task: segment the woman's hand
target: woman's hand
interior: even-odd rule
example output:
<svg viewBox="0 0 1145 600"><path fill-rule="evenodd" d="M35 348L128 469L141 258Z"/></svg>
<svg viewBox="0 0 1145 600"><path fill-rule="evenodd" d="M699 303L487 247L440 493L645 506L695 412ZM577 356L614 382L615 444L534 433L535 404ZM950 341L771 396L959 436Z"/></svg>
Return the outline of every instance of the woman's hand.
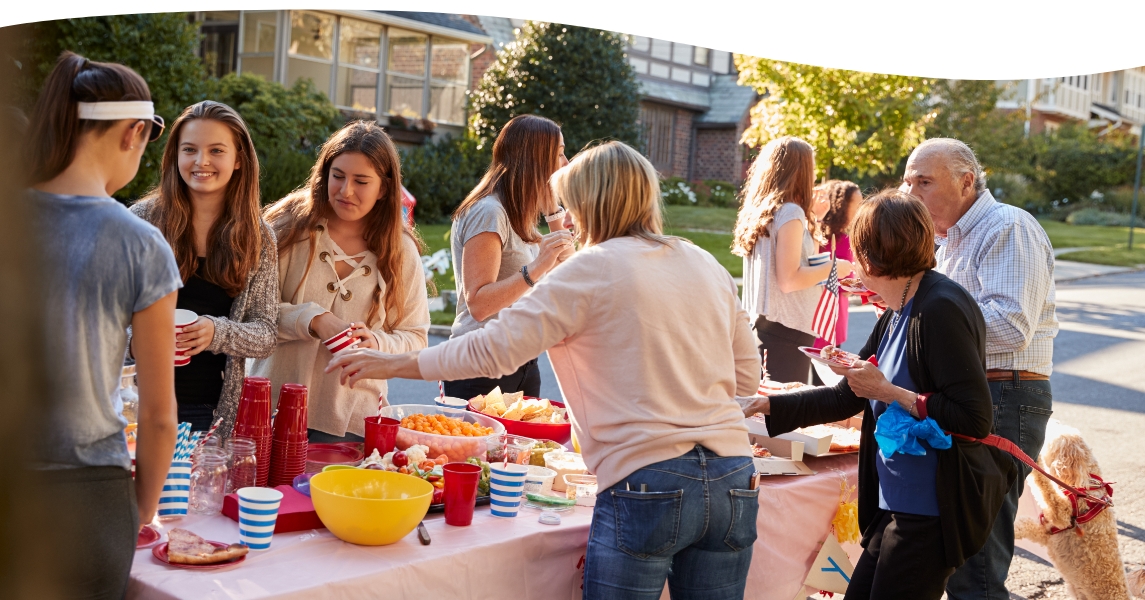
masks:
<svg viewBox="0 0 1145 600"><path fill-rule="evenodd" d="M837 259L837 276L840 278L844 278L855 271L851 262L845 259Z"/></svg>
<svg viewBox="0 0 1145 600"><path fill-rule="evenodd" d="M351 326L351 324L346 322L329 312L325 312L313 318L310 324L310 328L318 337L320 341L325 341L338 334Z"/></svg>
<svg viewBox="0 0 1145 600"><path fill-rule="evenodd" d="M362 322L355 322L350 325L353 329L350 336L357 338L359 343L358 348L380 350L377 344L377 340L371 330Z"/></svg>
<svg viewBox="0 0 1145 600"><path fill-rule="evenodd" d="M420 370L417 363L418 352L412 352L399 355L392 355L376 350L360 348L341 351L334 356L325 370L327 374L341 369L339 378L342 385L353 388L358 381L364 379L390 379L394 378L421 379Z"/></svg>
<svg viewBox="0 0 1145 600"><path fill-rule="evenodd" d="M855 394L864 398L877 400L889 403L894 401L887 389L888 386L894 387L874 364L861 360L857 360L849 367L830 366L832 371L847 378L850 387Z"/></svg>
<svg viewBox="0 0 1145 600"><path fill-rule="evenodd" d="M207 348L212 341L215 330L213 320L205 316L200 316L195 322L182 328L182 332L176 336L176 348L185 351L185 355L190 356L197 355Z"/></svg>
<svg viewBox="0 0 1145 600"><path fill-rule="evenodd" d="M543 236L539 246L539 253L536 259L528 265L528 271L532 279L536 282L560 262L562 254L573 249L573 239L571 234L563 229Z"/></svg>

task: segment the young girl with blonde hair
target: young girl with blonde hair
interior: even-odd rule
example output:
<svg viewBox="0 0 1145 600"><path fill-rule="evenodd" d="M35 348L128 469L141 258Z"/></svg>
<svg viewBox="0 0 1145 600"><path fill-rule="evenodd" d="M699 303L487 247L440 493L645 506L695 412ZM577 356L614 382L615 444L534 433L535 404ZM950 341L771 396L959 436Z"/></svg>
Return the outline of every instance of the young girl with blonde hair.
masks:
<svg viewBox="0 0 1145 600"><path fill-rule="evenodd" d="M278 349L273 356L256 362L252 373L270 378L275 397L282 383L301 383L309 388L308 424L311 442L360 441L364 432L364 418L377 414L379 403L386 403L387 384L384 380L371 381L355 389L340 386L336 377L326 375L323 370L331 355L322 342L349 328L360 347L396 353L424 348L427 344L429 317L426 284L420 260L420 242L401 218L401 173L397 149L387 134L374 122L358 121L348 124L325 141L306 186L267 208L265 215L277 235L279 252L279 280L281 297L278 322Z"/></svg>

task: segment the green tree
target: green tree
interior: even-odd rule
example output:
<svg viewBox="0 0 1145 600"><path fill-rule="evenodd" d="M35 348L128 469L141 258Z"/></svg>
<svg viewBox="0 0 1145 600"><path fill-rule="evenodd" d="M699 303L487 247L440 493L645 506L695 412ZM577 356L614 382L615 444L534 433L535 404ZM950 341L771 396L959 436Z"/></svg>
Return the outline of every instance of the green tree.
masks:
<svg viewBox="0 0 1145 600"><path fill-rule="evenodd" d="M611 32L559 24L529 21L521 28L516 40L499 52L497 60L486 72L480 84L471 97L470 128L482 144L491 141L510 118L523 114L534 114L550 118L561 125L570 156L594 140L615 139L640 148L640 131L637 124L639 109L639 88L625 54L626 37Z"/></svg>
<svg viewBox="0 0 1145 600"><path fill-rule="evenodd" d="M210 98L226 104L237 110L248 125L260 160L260 191L264 203L274 202L305 183L317 156L317 152L322 143L346 122L341 113L322 93L317 91L309 79L299 80L291 89L249 74L240 75L230 74L207 83Z"/></svg>
<svg viewBox="0 0 1145 600"><path fill-rule="evenodd" d="M1136 138L1116 131L1102 136L1087 128L1085 123L1066 123L1058 131L1030 137L1033 155L1033 163L1030 176L1034 189L1041 193L1045 204L1038 208L1085 205L1094 191L1102 192L1133 182L1136 163Z"/></svg>
<svg viewBox="0 0 1145 600"><path fill-rule="evenodd" d="M1004 111L996 108L999 101L1012 91L1012 84L1000 85L991 80L944 80L937 80L931 89L932 97L931 111L934 116L926 131L928 138L941 137L956 138L966 143L974 150L988 175L1003 172L1022 174L1028 171L1031 158L1031 146L1024 133L1024 112L1016 110Z"/></svg>
<svg viewBox="0 0 1145 600"><path fill-rule="evenodd" d="M71 50L92 60L125 64L140 74L148 83L157 112L169 123L187 106L205 98L205 70L197 54L200 38L198 24L189 22L185 13L156 13L70 19L35 23L30 29L28 71L20 88L25 89L26 108L30 108L43 81L50 72L61 52ZM123 199L138 197L158 183L163 142L148 145L140 165L139 173L132 182L116 195Z"/></svg>
<svg viewBox="0 0 1145 600"><path fill-rule="evenodd" d="M480 147L474 138L447 136L437 141L424 144L402 152L402 183L417 199L415 218L422 223L431 223L445 220L479 181L488 167L491 159L491 149L489 145Z"/></svg>
<svg viewBox="0 0 1145 600"><path fill-rule="evenodd" d="M831 178L833 170L848 171L861 176L892 172L899 163L924 138L926 122L932 118L925 105L933 80L906 76L877 74L789 63L737 54L734 61L740 73L739 82L757 90L763 97L751 111L751 125L744 133L742 142L755 148L779 137L790 135L805 139L815 148L817 165L822 178Z"/></svg>

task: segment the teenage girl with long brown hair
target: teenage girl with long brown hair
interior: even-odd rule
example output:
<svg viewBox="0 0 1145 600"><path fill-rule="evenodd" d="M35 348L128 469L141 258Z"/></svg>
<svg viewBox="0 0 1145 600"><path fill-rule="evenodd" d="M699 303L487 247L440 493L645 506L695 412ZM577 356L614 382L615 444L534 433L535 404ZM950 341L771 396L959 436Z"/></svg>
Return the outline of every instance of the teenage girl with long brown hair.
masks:
<svg viewBox="0 0 1145 600"><path fill-rule="evenodd" d="M812 325L813 316L822 288L816 284L826 279L831 269L831 261L811 267L807 259L817 251L809 219L813 213L815 168L813 148L808 143L798 138L787 136L768 142L752 165L734 231L732 252L744 258L743 303L745 310L754 317L760 352L769 350L767 368L772 379L782 382L809 382L811 360L796 349L800 346L811 346L815 340ZM844 278L851 270L850 262L838 260L838 276Z"/></svg>
<svg viewBox="0 0 1145 600"><path fill-rule="evenodd" d="M60 527L59 579L68 592L88 598L123 598L126 591L140 525L152 522L175 446L176 418L173 378L175 349L174 312L181 277L172 253L159 230L134 216L110 196L134 179L147 142L158 140L164 123L154 112L148 85L137 73L120 64L95 62L65 51L49 74L34 108L25 150L31 188L28 192L32 228L37 238L41 290L36 290L43 305L43 361L53 375L46 392L57 398L31 452ZM129 326L134 329L139 393L134 481L118 391Z"/></svg>
<svg viewBox="0 0 1145 600"><path fill-rule="evenodd" d="M283 382L301 383L310 389L308 420L311 442L360 441L364 431L364 418L376 414L380 402L386 402L387 383L381 379L352 388L340 386L337 377L323 373L332 354L322 343L350 327L359 346L395 354L427 347L429 318L426 284L420 260L420 242L401 218L401 176L398 152L388 135L374 122L358 121L348 124L325 141L307 185L267 208L264 215L277 234L279 253L279 289L278 348L273 356L256 362L252 373L271 378L275 395Z"/></svg>
<svg viewBox="0 0 1145 600"><path fill-rule="evenodd" d="M159 228L174 251L184 285L178 296L177 308L193 311L200 317L177 337L177 347L191 357L190 363L175 370L175 386L179 420L191 423L194 430L206 430L219 418L224 419L218 435L227 438L232 430L239 402L247 358L265 358L275 350L278 301L277 253L274 234L260 216L259 163L249 131L241 116L229 106L213 101L204 101L186 108L173 124L163 153L160 184L145 198L131 207L132 212Z"/></svg>
<svg viewBox="0 0 1145 600"><path fill-rule="evenodd" d="M549 119L533 115L520 115L507 122L494 141L492 162L487 172L454 213L450 239L455 276L459 289L456 317L451 332L451 339L481 328L499 312L519 299L572 251L572 236L562 228L563 215L549 188L549 177L568 162L564 153L564 139L559 126ZM539 368L535 357L512 372L497 378L480 378L443 382L446 395L467 400L498 387L505 393L522 391L528 396L539 396L541 383ZM538 231L537 224L543 216L552 232L543 236Z"/></svg>

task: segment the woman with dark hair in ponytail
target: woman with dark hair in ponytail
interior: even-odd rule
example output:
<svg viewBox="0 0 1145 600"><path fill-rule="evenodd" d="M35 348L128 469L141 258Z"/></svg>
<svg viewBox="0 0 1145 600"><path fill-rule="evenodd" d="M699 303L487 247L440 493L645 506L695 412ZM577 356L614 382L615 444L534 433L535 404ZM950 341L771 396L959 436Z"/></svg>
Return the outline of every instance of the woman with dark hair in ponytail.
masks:
<svg viewBox="0 0 1145 600"><path fill-rule="evenodd" d="M51 391L57 398L34 452L36 463L58 507L54 508L68 526L65 585L92 598L116 598L125 596L139 526L153 520L175 445L176 413L173 385L175 292L182 286L176 261L162 234L110 197L135 177L144 148L162 134L163 120L154 114L148 85L135 71L118 64L93 62L65 51L47 79L34 109L26 144L31 187L28 194L43 265L40 296L44 305L44 360L54 374ZM139 393L136 471L133 483L118 390L129 325L133 328Z"/></svg>
<svg viewBox="0 0 1145 600"><path fill-rule="evenodd" d="M373 380L353 388L341 386L337 377L323 372L332 352L349 343L394 354L425 348L430 324L426 284L420 260L421 244L414 231L406 227L401 214L401 176L398 152L389 136L374 122L353 121L331 136L322 146L307 185L265 209L265 218L276 234L279 253L279 285L278 348L272 356L255 362L251 373L271 379L273 395L286 382L301 383L309 388L308 426L310 442L362 441L365 417L377 414L379 404L386 404L387 385L384 380ZM349 338L340 343L322 344L347 330Z"/></svg>
<svg viewBox="0 0 1145 600"><path fill-rule="evenodd" d="M176 346L192 358L188 364L176 370L175 385L179 422L191 422L193 430L206 430L221 417L220 437L229 437L237 412L247 358L266 358L275 350L278 302L277 251L274 234L260 217L259 164L248 128L239 114L227 105L208 100L187 107L172 125L163 154L160 184L148 196L131 207L132 212L161 229L175 253L185 287L179 292L177 308L189 310L200 316L177 337Z"/></svg>

